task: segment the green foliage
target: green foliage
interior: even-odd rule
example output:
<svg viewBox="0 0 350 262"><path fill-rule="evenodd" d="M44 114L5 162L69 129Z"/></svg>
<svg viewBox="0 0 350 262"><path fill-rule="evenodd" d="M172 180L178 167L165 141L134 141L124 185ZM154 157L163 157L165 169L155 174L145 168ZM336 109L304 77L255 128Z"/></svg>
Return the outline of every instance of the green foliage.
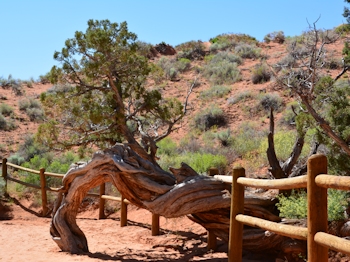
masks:
<svg viewBox="0 0 350 262"><path fill-rule="evenodd" d="M188 153L176 155L175 156L163 155L160 156L159 164L164 170L168 170L169 167L176 167L176 168L180 167L182 162L184 162L192 167L197 173L202 174L206 174L211 167L215 167L222 171L225 170L227 163L227 159L222 155L215 155L208 153L203 153L197 152L193 153L189 151Z"/></svg>
<svg viewBox="0 0 350 262"><path fill-rule="evenodd" d="M208 40L211 42L210 50L211 52L215 52L227 50L230 50L235 47L238 43L242 42L243 43L252 44L256 45L258 42L255 38L245 34L222 34Z"/></svg>
<svg viewBox="0 0 350 262"><path fill-rule="evenodd" d="M344 45L344 49L343 47L342 54L344 55L343 60L344 58L344 62L347 66L348 65L350 64L350 47L348 42L345 42Z"/></svg>
<svg viewBox="0 0 350 262"><path fill-rule="evenodd" d="M271 41L276 43L283 44L285 41L285 36L283 31L276 31L268 34L264 37L264 41L267 43L271 42Z"/></svg>
<svg viewBox="0 0 350 262"><path fill-rule="evenodd" d="M195 127L202 131L205 131L209 129L214 126L218 126L218 127L226 125L226 121L224 113L219 107L213 104L209 106L209 107L195 115L194 119L194 123Z"/></svg>
<svg viewBox="0 0 350 262"><path fill-rule="evenodd" d="M230 146L233 142L233 137L231 135L231 131L230 129L226 129L217 133L216 132L216 137L220 142L221 145L225 147Z"/></svg>
<svg viewBox="0 0 350 262"><path fill-rule="evenodd" d="M280 217L290 218L294 218L298 219L307 217L307 196L305 191L296 192L298 191L293 191L291 195L287 197L282 194L277 197L279 201L276 205L280 213ZM328 190L328 221L332 221L344 219L344 212L348 204L347 200L348 193L343 191L337 190Z"/></svg>
<svg viewBox="0 0 350 262"><path fill-rule="evenodd" d="M157 65L162 68L165 74L166 78L170 80L174 80L178 77L179 73L183 72L189 69L191 61L189 59L185 58L181 58L178 60L171 58L169 58L164 56L158 61Z"/></svg>
<svg viewBox="0 0 350 262"><path fill-rule="evenodd" d="M281 130L283 131L279 131L274 134L274 143L276 155L278 160L284 161L288 159L289 158L296 140L297 134L298 133L293 130ZM310 139L311 138L307 137L301 154L300 159L307 157L310 148L309 146L308 148ZM268 147L268 143L267 138L264 138L260 145L259 149L259 153L262 154L266 154L267 149Z"/></svg>
<svg viewBox="0 0 350 262"><path fill-rule="evenodd" d="M182 118L184 113L180 101L174 99L164 99L159 90L146 88L145 84L148 76L152 69L156 76L154 80L160 82L159 75L159 68L151 67L147 55L149 45L138 42L136 34L129 32L126 22L119 23L112 23L108 20L88 20L88 27L85 32L77 31L73 38L66 40L62 52L55 52L54 58L60 66L54 66L50 72L50 80L55 86L54 90L41 96L42 103L45 108L45 115L50 119L38 128L37 140L55 149L64 149L71 148L77 145L86 147L93 145L102 148L108 147L118 142L130 142L139 150L144 150L136 138L143 132L153 140L156 133L161 137L165 136L164 132L171 132L175 124ZM189 65L188 60L182 59L178 60L179 67L175 70L186 70ZM177 72L168 72L172 79ZM131 131L130 126L138 127Z"/></svg>
<svg viewBox="0 0 350 262"><path fill-rule="evenodd" d="M157 143L158 149L157 154L160 155L165 155L172 156L176 154L177 146L176 142L175 142L170 138L168 137L164 139Z"/></svg>
<svg viewBox="0 0 350 262"><path fill-rule="evenodd" d="M236 56L227 52L222 52L215 55L205 67L204 70L204 74L209 80L212 84L217 85L228 84L232 84L236 82L241 80L240 72L237 66L241 60Z"/></svg>
<svg viewBox="0 0 350 262"><path fill-rule="evenodd" d="M347 80L338 80L335 84L332 78L327 76L320 79L315 87L315 91L314 91L316 98L314 102L314 105L317 109L319 113L330 125L335 133L347 143L350 143L350 86ZM324 144L328 147L329 153L328 158L331 172L334 172L340 175L348 175L350 168L350 157L341 150L338 145L334 143L332 139L325 135L322 130L318 129L319 131L317 137L318 141Z"/></svg>
<svg viewBox="0 0 350 262"><path fill-rule="evenodd" d="M283 104L283 101L281 97L277 94L264 94L259 97L259 102L257 106L257 109L258 111L263 110L267 112L269 112L272 107L275 111L280 111L281 108Z"/></svg>
<svg viewBox="0 0 350 262"><path fill-rule="evenodd" d="M259 84L264 83L270 81L271 75L266 65L262 64L257 64L252 71L251 79L253 83L254 84Z"/></svg>
<svg viewBox="0 0 350 262"><path fill-rule="evenodd" d="M6 119L1 113L0 115L0 130L9 131L16 129L17 127L14 121L15 120L10 119Z"/></svg>
<svg viewBox="0 0 350 262"><path fill-rule="evenodd" d="M11 74L10 74L7 79L1 77L0 80L0 86L5 89L11 88L15 95L20 96L24 94L24 91L22 85L22 81L18 79L14 79Z"/></svg>
<svg viewBox="0 0 350 262"><path fill-rule="evenodd" d="M4 116L9 116L13 114L13 108L7 104L3 103L1 103L0 106L0 113Z"/></svg>
<svg viewBox="0 0 350 262"><path fill-rule="evenodd" d="M44 119L44 113L40 104L41 103L36 100L31 98L27 99L27 98L19 101L19 109L26 112L31 121L39 121Z"/></svg>
<svg viewBox="0 0 350 262"><path fill-rule="evenodd" d="M248 100L253 98L254 97L252 93L248 91L244 91L242 92L241 92L233 96L228 99L228 104L231 105L236 104L242 101L243 102L247 101Z"/></svg>
<svg viewBox="0 0 350 262"><path fill-rule="evenodd" d="M231 88L227 86L215 85L216 86L212 86L210 89L202 91L199 96L201 99L206 100L210 100L216 97L221 98L225 96L230 92Z"/></svg>
<svg viewBox="0 0 350 262"><path fill-rule="evenodd" d="M179 45L175 47L175 48L177 52L177 57L180 58L185 58L191 60L202 60L205 55L204 47L202 42L200 41L191 41Z"/></svg>
<svg viewBox="0 0 350 262"><path fill-rule="evenodd" d="M299 114L301 109L300 108L299 103L296 101L294 101L287 104L280 121L281 124L288 126L295 125L296 123L296 118L297 114Z"/></svg>
<svg viewBox="0 0 350 262"><path fill-rule="evenodd" d="M259 148L261 143L265 137L266 133L260 130L258 126L251 122L244 122L233 135L232 148L238 156L240 156L244 158L248 158L248 154L254 154Z"/></svg>
<svg viewBox="0 0 350 262"><path fill-rule="evenodd" d="M285 69L289 69L294 67L295 65L296 67L296 59L290 54L289 54L285 56L279 61L274 65L274 69L277 73L282 70Z"/></svg>
<svg viewBox="0 0 350 262"><path fill-rule="evenodd" d="M260 56L261 49L258 48L254 45L243 43L239 43L235 48L235 52L240 56L243 58L248 58L252 59L259 58Z"/></svg>
<svg viewBox="0 0 350 262"><path fill-rule="evenodd" d="M291 195L287 197L282 194L281 193L278 197L279 202L276 205L280 213L280 217L286 218L297 219L306 218L307 216L307 199L306 193L305 191L301 191L299 192L293 191Z"/></svg>

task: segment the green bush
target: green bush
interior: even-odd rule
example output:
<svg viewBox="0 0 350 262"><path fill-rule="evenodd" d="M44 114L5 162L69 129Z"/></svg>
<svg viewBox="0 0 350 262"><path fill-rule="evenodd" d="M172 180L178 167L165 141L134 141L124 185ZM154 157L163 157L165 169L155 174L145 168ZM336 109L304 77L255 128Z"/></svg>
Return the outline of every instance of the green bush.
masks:
<svg viewBox="0 0 350 262"><path fill-rule="evenodd" d="M158 148L157 153L159 155L166 155L171 156L176 154L177 146L176 142L174 142L171 138L167 137L157 143Z"/></svg>
<svg viewBox="0 0 350 262"><path fill-rule="evenodd" d="M292 194L288 197L282 194L277 197L279 201L276 205L280 212L280 216L286 218L296 219L307 218L307 196L305 191L295 192L297 191L292 191ZM347 199L348 193L343 191L337 190L328 190L328 221L340 220L345 218L344 212L348 205Z"/></svg>
<svg viewBox="0 0 350 262"><path fill-rule="evenodd" d="M0 130L8 131L16 129L17 127L14 121L15 120L10 119L6 119L1 113L0 115Z"/></svg>
<svg viewBox="0 0 350 262"><path fill-rule="evenodd" d="M245 43L253 45L255 45L259 42L255 38L245 34L222 34L208 40L211 42L210 51L211 52L215 52L225 50L229 50L233 48L238 44L236 43Z"/></svg>
<svg viewBox="0 0 350 262"><path fill-rule="evenodd" d="M266 136L266 132L259 130L259 128L254 123L250 122L244 122L232 136L233 137L232 142L232 150L234 150L237 155L243 157L248 157L248 153L249 153L253 154L254 150L256 152L259 148L261 143Z"/></svg>
<svg viewBox="0 0 350 262"><path fill-rule="evenodd" d="M242 60L241 57L226 51L224 52L220 52L213 56L211 58L209 62L213 64L221 63L222 61L226 61L230 63L234 63L238 65L240 65L242 64Z"/></svg>
<svg viewBox="0 0 350 262"><path fill-rule="evenodd" d="M190 60L185 58L181 58L178 60L165 57L163 57L158 61L157 65L161 67L164 71L165 75L167 79L174 80L177 78L178 74L187 70L190 68Z"/></svg>
<svg viewBox="0 0 350 262"><path fill-rule="evenodd" d="M215 85L216 86L212 86L210 89L202 91L199 96L201 99L206 100L212 99L216 97L221 98L225 96L230 92L231 88L227 86Z"/></svg>
<svg viewBox="0 0 350 262"><path fill-rule="evenodd" d="M218 62L213 62L213 61L215 57L214 57L209 64L206 65L204 69L204 76L207 77L210 82L215 85L230 84L232 84L241 80L241 75L236 63L233 63L226 60L222 60Z"/></svg>
<svg viewBox="0 0 350 262"><path fill-rule="evenodd" d="M233 141L233 136L232 138L230 129L226 129L226 130L221 131L216 134L216 138L219 140L221 145L225 147L232 145Z"/></svg>
<svg viewBox="0 0 350 262"><path fill-rule="evenodd" d="M271 74L266 66L267 65L259 64L257 65L256 65L252 71L251 79L253 84L259 84L264 83L270 81L271 75Z"/></svg>
<svg viewBox="0 0 350 262"><path fill-rule="evenodd" d="M194 118L194 123L195 127L202 131L205 131L209 129L214 126L218 126L218 127L226 125L226 121L224 113L218 106L214 105L210 105L208 108L198 113Z"/></svg>
<svg viewBox="0 0 350 262"><path fill-rule="evenodd" d="M182 162L186 163L194 169L197 173L202 174L206 174L211 167L215 167L219 169L223 174L227 164L227 159L222 155L212 155L214 154L195 152L196 153L189 152L187 153L181 154L173 156L165 155L161 155L158 163L164 170L168 170L170 166L171 167L179 168Z"/></svg>
<svg viewBox="0 0 350 262"><path fill-rule="evenodd" d="M26 111L26 113L31 121L39 121L44 119L44 113L42 109L36 108L27 108Z"/></svg>
<svg viewBox="0 0 350 262"><path fill-rule="evenodd" d="M296 59L290 54L288 54L279 61L273 66L275 70L277 73L282 70L292 68L296 66Z"/></svg>
<svg viewBox="0 0 350 262"><path fill-rule="evenodd" d="M258 48L254 45L252 45L244 43L239 43L235 48L235 52L240 56L243 58L247 58L254 59L260 57L260 55L261 49Z"/></svg>
<svg viewBox="0 0 350 262"><path fill-rule="evenodd" d="M1 103L0 106L0 113L4 116L9 116L14 113L12 112L14 111L12 107L7 104L3 103Z"/></svg>
<svg viewBox="0 0 350 262"><path fill-rule="evenodd" d="M247 100L252 99L254 97L252 93L249 91L244 91L242 92L241 92L233 96L228 99L228 104L231 105L236 104L241 101L243 101L243 102Z"/></svg>
<svg viewBox="0 0 350 262"><path fill-rule="evenodd" d="M179 45L174 48L177 50L177 58L185 58L191 60L202 60L205 55L204 47L202 42L200 41L191 41Z"/></svg>
<svg viewBox="0 0 350 262"><path fill-rule="evenodd" d="M269 112L272 107L274 111L280 111L281 108L283 104L283 101L281 97L277 94L264 94L266 95L262 95L258 98L259 100L259 104L258 102L257 109L258 111L263 110Z"/></svg>
<svg viewBox="0 0 350 262"><path fill-rule="evenodd" d="M276 43L283 44L285 41L285 36L283 31L276 31L268 34L264 37L264 41L267 43L271 42L271 41Z"/></svg>

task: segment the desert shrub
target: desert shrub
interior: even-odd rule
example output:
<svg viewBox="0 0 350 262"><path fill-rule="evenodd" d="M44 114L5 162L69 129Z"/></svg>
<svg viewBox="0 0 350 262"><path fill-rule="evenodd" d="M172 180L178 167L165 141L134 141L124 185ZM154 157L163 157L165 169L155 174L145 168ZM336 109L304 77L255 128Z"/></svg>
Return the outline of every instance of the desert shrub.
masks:
<svg viewBox="0 0 350 262"><path fill-rule="evenodd" d="M212 57L210 60L210 63L216 64L222 62L222 61L226 61L230 63L234 63L238 65L242 64L242 60L241 57L226 51L224 52L220 52L213 56Z"/></svg>
<svg viewBox="0 0 350 262"><path fill-rule="evenodd" d="M221 98L228 94L230 91L230 87L226 86L217 85L213 86L210 89L202 91L199 96L200 98L205 100L212 99L215 97Z"/></svg>
<svg viewBox="0 0 350 262"><path fill-rule="evenodd" d="M285 41L285 36L283 31L276 31L268 34L264 37L264 41L267 43L271 42L271 41L276 43L283 44Z"/></svg>
<svg viewBox="0 0 350 262"><path fill-rule="evenodd" d="M161 67L164 71L166 78L172 80L176 79L179 73L183 72L188 69L189 69L190 65L190 60L185 58L182 58L178 60L165 57L163 57L158 61L157 65Z"/></svg>
<svg viewBox="0 0 350 262"><path fill-rule="evenodd" d="M298 219L307 217L307 196L305 191L295 192L297 191L292 191L292 194L288 197L281 194L278 197L279 202L276 205L280 212L280 216L286 218L294 218ZM328 221L340 220L345 218L344 212L348 204L347 200L348 193L343 191L330 189L328 192Z"/></svg>
<svg viewBox="0 0 350 262"><path fill-rule="evenodd" d="M161 84L165 78L165 73L163 69L159 66L156 64L151 64L151 71L149 75L150 79L153 79L156 85L157 84Z"/></svg>
<svg viewBox="0 0 350 262"><path fill-rule="evenodd" d="M141 41L137 41L136 43L138 47L138 48L137 52L141 55L145 57L150 58L152 57L152 53L151 51L152 45L149 43L148 43Z"/></svg>
<svg viewBox="0 0 350 262"><path fill-rule="evenodd" d="M0 83L1 87L6 89L11 88L14 93L18 96L23 95L24 91L22 87L22 81L18 79L14 79L11 74L10 74L7 79L3 78L0 79Z"/></svg>
<svg viewBox="0 0 350 262"><path fill-rule="evenodd" d="M38 81L39 82L42 84L49 84L50 82L50 73L48 73L44 75L40 75Z"/></svg>
<svg viewBox="0 0 350 262"><path fill-rule="evenodd" d="M230 129L226 129L217 133L216 132L216 137L220 142L221 145L225 147L230 146L233 142L233 137L231 135L231 131Z"/></svg>
<svg viewBox="0 0 350 262"><path fill-rule="evenodd" d="M241 101L243 101L243 102L249 99L252 99L254 97L252 93L249 91L245 91L241 92L229 98L227 102L228 102L229 105L232 105L237 103Z"/></svg>
<svg viewBox="0 0 350 262"><path fill-rule="evenodd" d="M285 109L282 115L280 122L281 124L289 126L291 125L295 125L296 123L296 114L297 114L301 111L299 103L296 101L294 101L287 104Z"/></svg>
<svg viewBox="0 0 350 262"><path fill-rule="evenodd" d="M258 101L257 109L258 111L262 110L267 111L269 112L272 107L274 111L280 111L281 108L283 104L283 101L281 97L277 94L264 94L266 95L262 95L258 98L259 102Z"/></svg>
<svg viewBox="0 0 350 262"><path fill-rule="evenodd" d="M341 68L343 66L341 61L339 60L341 59L336 59L333 57L332 57L327 61L325 61L325 63L324 67L331 70L335 70Z"/></svg>
<svg viewBox="0 0 350 262"><path fill-rule="evenodd" d="M228 55L228 53L224 54L218 53L220 54L215 55L207 65L205 65L204 74L209 80L212 84L217 85L228 84L232 84L236 82L241 80L240 72L237 66L237 62L230 62L234 59L238 61L234 55Z"/></svg>
<svg viewBox="0 0 350 262"><path fill-rule="evenodd" d="M202 111L195 115L194 119L194 123L195 127L202 131L205 131L209 129L214 126L218 126L218 127L226 125L226 121L224 113L218 106L214 105L210 105L208 108Z"/></svg>
<svg viewBox="0 0 350 262"><path fill-rule="evenodd" d="M226 50L230 50L236 46L239 42L255 45L259 42L254 37L244 34L222 34L208 40L211 42L210 51L211 52L216 52Z"/></svg>
<svg viewBox="0 0 350 262"><path fill-rule="evenodd" d="M8 158L8 162L18 165L20 165L24 163L25 161L24 157L17 153L16 153L12 155Z"/></svg>
<svg viewBox="0 0 350 262"><path fill-rule="evenodd" d="M0 115L0 130L6 131L10 131L16 129L17 126L16 125L13 119L6 119L1 113Z"/></svg>
<svg viewBox="0 0 350 262"><path fill-rule="evenodd" d="M293 130L281 130L283 131L279 131L274 134L274 143L276 155L279 160L284 161L288 159L289 158L296 140L297 134L297 132ZM305 142L300 158L302 158L307 157L308 153L309 153L310 147L308 147L310 142L311 137L307 137L306 139L305 137ZM267 137L261 141L258 152L261 154L265 154L267 150L268 146L268 142Z"/></svg>
<svg viewBox="0 0 350 262"><path fill-rule="evenodd" d="M202 174L206 174L208 170L212 167L216 167L222 172L225 170L227 163L225 156L221 155L215 155L207 153L194 152L186 152L188 153L181 154L174 156L163 155L158 162L162 169L167 170L171 167L179 168L182 162L186 163L194 169L197 173Z"/></svg>
<svg viewBox="0 0 350 262"><path fill-rule="evenodd" d="M335 33L342 35L345 35L350 32L350 24L346 23L347 24L343 24L339 26L334 29Z"/></svg>
<svg viewBox="0 0 350 262"><path fill-rule="evenodd" d="M179 147L178 149L180 153L189 152L197 152L201 150L202 146L198 139L191 133L182 138L181 139L179 143Z"/></svg>
<svg viewBox="0 0 350 262"><path fill-rule="evenodd" d="M266 66L267 65L261 64L257 65L256 65L252 71L251 79L253 83L253 84L257 84L264 83L269 81L271 77L271 74Z"/></svg>
<svg viewBox="0 0 350 262"><path fill-rule="evenodd" d="M32 121L39 121L44 119L44 113L42 109L36 108L27 108L26 110L26 114L27 114L31 122Z"/></svg>
<svg viewBox="0 0 350 262"><path fill-rule="evenodd" d="M36 100L32 98L25 98L27 99L23 99L19 101L19 109L22 110L27 110L29 108L41 108L40 102L39 102Z"/></svg>
<svg viewBox="0 0 350 262"><path fill-rule="evenodd" d="M232 143L232 148L236 153L238 156L245 157L247 156L247 154L258 150L263 139L266 135L267 134L263 131L259 130L259 128L254 123L250 122L244 122L238 129L234 134L233 136Z"/></svg>
<svg viewBox="0 0 350 262"><path fill-rule="evenodd" d="M200 41L188 41L190 42L183 43L175 47L175 48L177 51L177 58L185 58L191 60L202 60L205 55L204 47L202 42Z"/></svg>
<svg viewBox="0 0 350 262"><path fill-rule="evenodd" d="M235 52L240 56L243 58L249 58L254 59L260 57L260 55L261 49L256 47L255 45L252 45L244 43L239 43L235 48Z"/></svg>
<svg viewBox="0 0 350 262"><path fill-rule="evenodd" d="M28 161L36 155L43 155L47 153L48 152L48 148L44 147L43 145L36 142L33 135L26 135L24 138L24 142L20 145L18 151L13 155L17 155L18 157L13 156L16 158L24 159L24 162ZM11 155L10 158L12 157Z"/></svg>
<svg viewBox="0 0 350 262"><path fill-rule="evenodd" d="M296 66L296 59L290 54L288 54L279 61L273 66L276 72L278 72L284 69L292 68Z"/></svg>
<svg viewBox="0 0 350 262"><path fill-rule="evenodd" d="M166 137L157 143L158 148L157 153L159 155L167 155L169 156L174 155L176 154L177 146L176 142L171 139L172 138Z"/></svg>
<svg viewBox="0 0 350 262"><path fill-rule="evenodd" d="M3 103L1 103L0 106L0 113L4 116L11 116L9 115L13 114L13 108L7 104Z"/></svg>

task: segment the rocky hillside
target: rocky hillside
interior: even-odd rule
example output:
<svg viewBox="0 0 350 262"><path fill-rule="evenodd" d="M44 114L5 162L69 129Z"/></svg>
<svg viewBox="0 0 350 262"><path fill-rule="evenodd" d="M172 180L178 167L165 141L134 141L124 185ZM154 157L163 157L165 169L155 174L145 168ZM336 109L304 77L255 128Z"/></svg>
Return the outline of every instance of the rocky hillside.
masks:
<svg viewBox="0 0 350 262"><path fill-rule="evenodd" d="M287 59L288 48L296 38L289 38L272 36L272 41L262 43L247 35L224 35L216 37L205 43L195 41L182 44L176 47L171 47L163 43L152 48L148 54L152 62L156 65L149 78L147 85L151 88L157 88L165 97L175 97L184 102L191 87L192 89L188 102L188 113L181 123L181 128L170 136L180 146L186 145L194 147L198 145L218 149L212 150L214 154L223 148L229 148L225 152L232 166L238 161L244 164L261 151L255 149L247 155L245 151L237 149L238 145L227 147L230 141L244 132L252 132L257 136L266 136L269 126L269 116L268 111L271 106L275 107L275 114L276 131L281 130L293 133L294 127L291 115L290 103L296 100L290 92L278 86L271 72L271 68ZM51 84L46 84L31 82L21 83L17 88L2 81L0 92L2 116L0 120L0 143L1 157L7 157L16 152L26 136L35 133L43 117L39 103L40 94L50 88ZM336 42L326 46L329 56L335 64L340 64L342 56L342 49L347 37L341 37ZM335 76L339 71L339 67L325 69L325 73ZM262 162L252 170L266 170L266 162ZM207 116L214 113L213 117Z"/></svg>

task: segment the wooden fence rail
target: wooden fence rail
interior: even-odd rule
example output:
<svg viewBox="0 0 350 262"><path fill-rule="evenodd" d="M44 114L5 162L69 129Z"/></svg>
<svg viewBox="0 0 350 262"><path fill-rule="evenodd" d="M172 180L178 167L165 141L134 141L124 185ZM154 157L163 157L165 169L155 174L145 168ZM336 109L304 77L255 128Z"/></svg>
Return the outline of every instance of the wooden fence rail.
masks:
<svg viewBox="0 0 350 262"><path fill-rule="evenodd" d="M45 216L49 213L47 195L47 191L57 192L61 189L47 186L46 179L47 176L60 178L64 178L64 174L60 174L56 173L46 172L44 168L42 168L39 170L35 170L19 166L8 162L5 157L0 164L2 165L2 176L4 180L5 185L4 186L5 195L8 195L7 182L10 181L29 187L37 189L41 191L42 209L42 215ZM111 196L105 194L105 183L100 185L100 190L99 194L91 193L87 194L87 196L99 198L99 219L102 219L106 217L104 212L105 208L105 200L117 201L121 203L121 211L120 226L122 227L127 226L127 205L131 203L122 197ZM40 176L40 186L22 181L17 179L10 175L8 171L8 166L16 170L27 171L25 172L36 174ZM159 215L155 214L152 214L152 219L151 230L152 236L159 235Z"/></svg>
<svg viewBox="0 0 350 262"><path fill-rule="evenodd" d="M231 213L228 260L238 262L242 261L242 252L243 224L261 228L279 234L289 237L303 240L307 240L308 262L324 262L328 261L328 249L339 251L350 255L350 241L326 233L328 229L327 198L327 189L330 188L342 190L350 190L350 178L330 175L327 175L327 158L323 155L314 155L308 159L308 172L306 176L275 180L261 180L245 178L245 172L243 168L234 168L232 177L214 176L232 185ZM295 226L285 225L254 217L244 215L244 186L268 189L282 189L307 188L307 201L308 207L307 228L303 228Z"/></svg>

